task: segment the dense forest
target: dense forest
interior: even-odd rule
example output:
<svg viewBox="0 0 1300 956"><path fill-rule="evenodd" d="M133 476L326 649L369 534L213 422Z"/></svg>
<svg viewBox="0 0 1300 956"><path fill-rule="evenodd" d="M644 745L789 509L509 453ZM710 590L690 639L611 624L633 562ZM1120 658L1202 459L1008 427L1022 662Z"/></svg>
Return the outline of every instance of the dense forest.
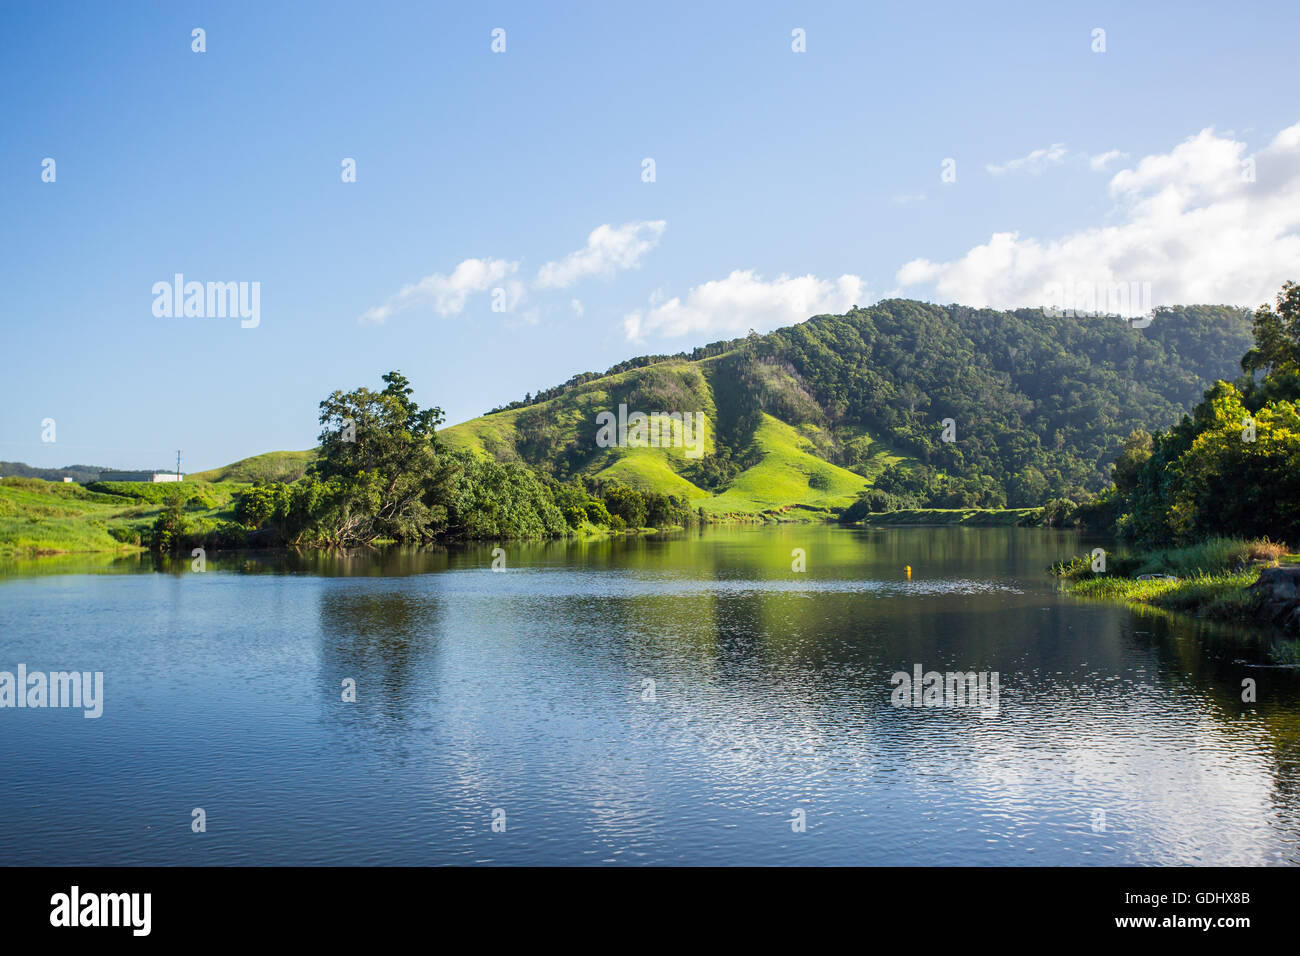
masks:
<svg viewBox="0 0 1300 956"><path fill-rule="evenodd" d="M765 515L796 507L849 519L900 508L1047 507L1051 519L1118 523L1141 538L1195 534L1210 526L1191 504L1217 493L1205 467L1195 472L1201 484L1173 487L1154 464L1184 455L1201 436L1244 410L1259 411L1260 449L1271 447L1295 409L1277 404L1294 378L1294 286L1280 313L1197 305L1158 309L1147 323L1131 324L1116 316L1051 314L1038 309L1003 312L895 300L680 354L629 359L602 375L587 373L452 429L441 429L443 412L414 404L411 385L398 371L383 376L384 388L334 392L321 403L319 444L300 479L261 482L237 495L231 539L341 546L386 540L536 537L584 530L674 526L740 514ZM608 448L597 441L596 415L622 404L643 411L701 412L708 423L706 453L695 458L667 448ZM179 503L158 517L154 544L175 547L187 540L184 504ZM1238 386L1215 385L1217 403L1178 423L1209 383L1234 375L1246 350L1250 380Z"/></svg>
<svg viewBox="0 0 1300 956"><path fill-rule="evenodd" d="M1267 537L1294 545L1300 541L1300 285L1288 281L1278 295L1275 306L1263 305L1253 314L1251 346L1239 362L1243 374L1234 381L1216 380L1192 412L1167 431L1134 430L1126 439L1114 466L1114 485L1078 512L1083 522L1148 547L1189 544L1218 536L1249 538Z"/></svg>
<svg viewBox="0 0 1300 956"><path fill-rule="evenodd" d="M714 426L711 453L699 462L668 460L689 495L723 492L737 476L760 461L766 449L755 438L766 415L799 429L819 458L870 481L877 511L900 507L1037 506L1051 499L1086 500L1110 483L1110 466L1128 433L1171 426L1212 380L1235 374L1239 357L1250 344L1250 312L1218 305L1158 309L1145 328L1134 327L1117 316L1051 314L1039 309L1004 312L890 300L840 316L821 315L791 327L672 356L648 356L623 363L602 376L591 372L452 430L463 445L561 479L605 472L614 456L596 445L591 412L626 402L630 408L704 410ZM944 419L953 424L945 442Z"/></svg>
<svg viewBox="0 0 1300 956"><path fill-rule="evenodd" d="M1051 315L1039 310L999 312L894 300L840 317L821 317L753 342L755 360L787 365L816 401L787 412L818 415L830 425L856 425L917 456L923 467L878 478L875 486L928 506L1032 506L1052 497L1082 498L1104 487L1121 438L1135 428L1174 421L1207 383L1231 368L1248 341L1247 316L1240 310L1218 307L1184 307L1158 310L1150 327L1135 329L1116 317ZM944 418L954 420L956 441L941 441Z"/></svg>

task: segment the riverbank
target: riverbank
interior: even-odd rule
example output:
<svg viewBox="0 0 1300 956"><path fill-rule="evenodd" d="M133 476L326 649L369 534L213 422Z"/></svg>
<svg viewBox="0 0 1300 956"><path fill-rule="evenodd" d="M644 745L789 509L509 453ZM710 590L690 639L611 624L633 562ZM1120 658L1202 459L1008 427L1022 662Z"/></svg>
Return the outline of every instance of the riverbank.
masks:
<svg viewBox="0 0 1300 956"><path fill-rule="evenodd" d="M166 495L179 492L185 496L186 541L212 549L266 546L257 533L241 526L236 519L235 500L240 493L254 486L247 482L195 480L191 477L183 482L166 484L119 483L59 483L30 478L0 478L0 555L24 557L84 553L126 554L147 550ZM868 527L1005 527L1041 525L1043 508L1003 509L916 509L870 514L849 526ZM755 512L699 513L707 526L834 523L839 515L832 509L807 505L792 505ZM568 535L581 538L616 537L679 530L684 526L616 528L584 522Z"/></svg>
<svg viewBox="0 0 1300 956"><path fill-rule="evenodd" d="M1300 629L1300 601L1290 580L1299 570L1300 555L1289 554L1285 546L1269 541L1216 538L1191 547L1107 556L1103 565L1095 571L1093 556L1080 557L1050 568L1072 595L1144 605L1221 621ZM1294 599L1295 608L1285 605Z"/></svg>
<svg viewBox="0 0 1300 956"><path fill-rule="evenodd" d="M127 553L142 550L150 529L162 509L161 496L156 502L137 495L116 494L111 486L85 486L75 483L49 482L41 479L8 477L0 480L0 555L50 555L72 553ZM245 486L220 487L189 481L176 484L161 484L150 487L182 489L194 499L186 513L197 521L217 520L219 513L230 508L234 491Z"/></svg>
<svg viewBox="0 0 1300 956"><path fill-rule="evenodd" d="M972 527L1030 527L1042 525L1044 507L1013 509L984 509L974 508L942 509L910 509L867 514L861 521L853 522L851 526L873 527L967 526Z"/></svg>
<svg viewBox="0 0 1300 956"><path fill-rule="evenodd" d="M185 497L186 547L201 545L211 550L268 547L260 540L267 535L240 525L235 514L235 498L253 484L230 481L210 482L190 479L177 483L61 483L32 478L0 478L0 558L40 558L85 554L129 555L148 551L155 524L163 510L165 496L179 492ZM564 537L594 539L636 536L684 530L684 525L616 528L584 522ZM375 545L391 543L380 540Z"/></svg>

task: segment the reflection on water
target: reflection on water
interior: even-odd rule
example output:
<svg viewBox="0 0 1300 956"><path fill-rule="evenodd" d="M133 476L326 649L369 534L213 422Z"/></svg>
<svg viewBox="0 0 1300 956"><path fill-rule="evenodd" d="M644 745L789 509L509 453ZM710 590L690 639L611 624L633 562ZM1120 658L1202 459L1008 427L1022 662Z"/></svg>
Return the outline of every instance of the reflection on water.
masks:
<svg viewBox="0 0 1300 956"><path fill-rule="evenodd" d="M855 530L786 526L629 539L506 545L506 572L491 571L491 546L346 555L209 555L206 574L140 557L64 561L58 575L11 564L0 582L0 668L104 670L107 704L99 721L68 711L0 710L0 819L10 863L530 863L1273 864L1300 861L1300 677L1270 666L1259 634L1069 598L1044 574L1047 564L1084 548L1073 534L1023 529ZM927 670L998 671L1000 711L890 707L890 675L919 663ZM208 833L189 832L192 808L206 809ZM807 572L792 572L792 549L806 551ZM1256 681L1257 703L1242 702L1242 680ZM793 810L806 811L807 833L791 829ZM494 809L505 810L507 832L491 831ZM358 688L354 704L341 699L347 680Z"/></svg>

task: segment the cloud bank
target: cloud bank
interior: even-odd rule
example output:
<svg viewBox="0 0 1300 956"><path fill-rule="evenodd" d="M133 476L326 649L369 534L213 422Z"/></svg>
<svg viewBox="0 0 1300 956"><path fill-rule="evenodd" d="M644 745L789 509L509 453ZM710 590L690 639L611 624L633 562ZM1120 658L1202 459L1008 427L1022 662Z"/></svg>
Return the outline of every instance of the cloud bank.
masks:
<svg viewBox="0 0 1300 956"><path fill-rule="evenodd" d="M813 275L790 277L783 275L768 282L751 270L735 270L724 279L710 281L690 289L684 298L676 297L627 314L624 319L624 333L629 340L640 340L649 334L671 337L686 336L740 335L752 328L761 332L802 321L816 314L843 312L864 299L865 283L856 275L844 275L835 281L820 279Z"/></svg>
<svg viewBox="0 0 1300 956"><path fill-rule="evenodd" d="M494 258L472 258L461 261L450 274L434 273L404 287L381 304L365 311L359 318L362 323L382 323L396 313L425 305L443 317L461 314L470 295L503 289L505 311L511 311L528 296L529 284L513 277L519 270L519 261ZM557 261L548 262L541 268L531 287L541 290L566 288L589 276L609 276L619 271L638 267L645 254L656 246L666 227L665 220L631 222L620 226L602 225L591 231L584 247ZM581 316L581 304L574 309Z"/></svg>
<svg viewBox="0 0 1300 956"><path fill-rule="evenodd" d="M1296 277L1300 254L1300 123L1281 131L1267 147L1250 157L1245 143L1207 128L1165 153L1143 157L1135 166L1116 172L1109 182L1116 224L1083 229L1057 238L1024 237L1018 232L996 233L955 260L940 262L919 258L905 263L895 277L902 287L930 285L935 299L982 307L1011 308L1046 304L1052 287L1150 284L1152 304L1202 303L1256 306L1273 298L1284 280Z"/></svg>

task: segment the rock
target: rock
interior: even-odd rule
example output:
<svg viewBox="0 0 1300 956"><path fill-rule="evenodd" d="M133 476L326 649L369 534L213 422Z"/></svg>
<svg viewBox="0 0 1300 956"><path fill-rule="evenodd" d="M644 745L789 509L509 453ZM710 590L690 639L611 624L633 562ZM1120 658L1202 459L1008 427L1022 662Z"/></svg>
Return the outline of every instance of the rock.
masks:
<svg viewBox="0 0 1300 956"><path fill-rule="evenodd" d="M1300 630L1300 566L1266 567L1249 590L1256 593L1259 598L1260 617L1277 626Z"/></svg>
<svg viewBox="0 0 1300 956"><path fill-rule="evenodd" d="M1261 589L1271 600L1294 601L1300 598L1300 566L1265 568L1250 589Z"/></svg>

